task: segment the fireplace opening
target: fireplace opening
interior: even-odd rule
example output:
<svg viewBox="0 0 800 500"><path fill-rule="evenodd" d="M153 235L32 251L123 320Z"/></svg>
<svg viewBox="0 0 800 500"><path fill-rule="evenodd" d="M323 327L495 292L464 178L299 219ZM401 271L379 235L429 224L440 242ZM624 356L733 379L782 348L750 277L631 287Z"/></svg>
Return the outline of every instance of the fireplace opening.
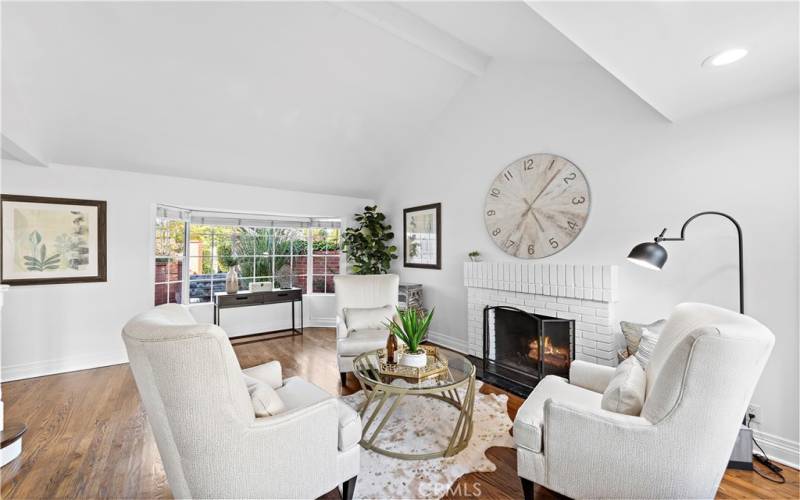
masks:
<svg viewBox="0 0 800 500"><path fill-rule="evenodd" d="M485 380L510 382L512 391L519 386L530 391L544 376L552 374L568 378L570 365L574 357L574 320L553 317L530 313L510 306L487 306L484 310L483 352L482 375Z"/></svg>

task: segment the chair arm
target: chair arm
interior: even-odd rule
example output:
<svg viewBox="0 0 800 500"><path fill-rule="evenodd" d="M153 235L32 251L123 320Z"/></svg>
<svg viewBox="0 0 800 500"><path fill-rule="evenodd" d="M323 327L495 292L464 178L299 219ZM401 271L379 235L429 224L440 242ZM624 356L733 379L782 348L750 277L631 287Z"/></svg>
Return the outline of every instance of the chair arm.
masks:
<svg viewBox="0 0 800 500"><path fill-rule="evenodd" d="M659 441L664 436L655 425L642 417L620 414L596 408L587 408L571 403L549 399L544 403L544 456L545 462L543 483L561 493L573 498L641 498L649 496L636 488L648 487L636 478L660 477L652 474L665 457L660 457L662 445Z"/></svg>
<svg viewBox="0 0 800 500"><path fill-rule="evenodd" d="M344 319L337 315L336 320L336 327L337 339L342 339L347 337L349 333L345 324Z"/></svg>
<svg viewBox="0 0 800 500"><path fill-rule="evenodd" d="M579 360L575 360L570 364L569 383L598 393L603 393L612 379L616 368L587 362Z"/></svg>
<svg viewBox="0 0 800 500"><path fill-rule="evenodd" d="M242 498L317 498L338 485L337 459L338 455L338 411L337 400L331 397L310 406L269 417L258 418L243 431L232 467L236 468L238 477L245 478L231 495Z"/></svg>
<svg viewBox="0 0 800 500"><path fill-rule="evenodd" d="M279 361L273 361L241 370L245 374L269 385L274 389L276 389L283 386L282 369L281 365Z"/></svg>

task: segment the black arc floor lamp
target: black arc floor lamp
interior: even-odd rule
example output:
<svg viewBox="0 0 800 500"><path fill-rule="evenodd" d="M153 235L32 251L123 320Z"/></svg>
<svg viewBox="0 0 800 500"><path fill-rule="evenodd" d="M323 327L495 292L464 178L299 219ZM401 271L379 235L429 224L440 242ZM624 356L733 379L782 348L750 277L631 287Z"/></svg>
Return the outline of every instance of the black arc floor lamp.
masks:
<svg viewBox="0 0 800 500"><path fill-rule="evenodd" d="M663 241L685 241L685 232L688 224L695 219L704 215L717 215L725 218L731 221L737 230L738 240L739 294L739 312L744 314L743 269L743 254L742 231L738 222L731 216L721 212L711 211L704 211L691 216L683 225L680 232L680 237L676 238L669 238L664 236L667 230L665 227L660 234L654 238L654 242L646 242L636 245L631 251L628 256L628 260L643 267L654 270L661 270L667 259L667 251L660 243Z"/></svg>

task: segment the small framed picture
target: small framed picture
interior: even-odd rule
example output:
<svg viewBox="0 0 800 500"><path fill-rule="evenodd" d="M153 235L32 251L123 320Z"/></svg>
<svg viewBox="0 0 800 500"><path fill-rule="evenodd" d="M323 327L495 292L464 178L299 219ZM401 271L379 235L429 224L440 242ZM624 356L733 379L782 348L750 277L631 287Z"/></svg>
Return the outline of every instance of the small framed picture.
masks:
<svg viewBox="0 0 800 500"><path fill-rule="evenodd" d="M97 282L106 282L106 201L12 195L2 194L0 198L0 245L2 252L0 263L0 274L3 283L16 286L25 285Z"/></svg>
<svg viewBox="0 0 800 500"><path fill-rule="evenodd" d="M441 203L420 206L404 209L404 267L441 269Z"/></svg>

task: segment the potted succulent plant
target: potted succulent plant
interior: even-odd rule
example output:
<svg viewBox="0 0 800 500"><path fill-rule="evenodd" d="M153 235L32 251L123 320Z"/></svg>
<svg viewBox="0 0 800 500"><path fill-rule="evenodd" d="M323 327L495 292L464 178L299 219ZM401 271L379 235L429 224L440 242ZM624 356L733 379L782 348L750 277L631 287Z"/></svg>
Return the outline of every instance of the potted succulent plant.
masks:
<svg viewBox="0 0 800 500"><path fill-rule="evenodd" d="M397 307L397 318L385 323L391 334L395 335L399 340L405 344L407 349L401 356L400 363L405 366L416 367L425 367L427 363L427 355L425 350L421 348L421 343L425 337L432 319L435 308L426 314L416 309L411 308L404 311Z"/></svg>

